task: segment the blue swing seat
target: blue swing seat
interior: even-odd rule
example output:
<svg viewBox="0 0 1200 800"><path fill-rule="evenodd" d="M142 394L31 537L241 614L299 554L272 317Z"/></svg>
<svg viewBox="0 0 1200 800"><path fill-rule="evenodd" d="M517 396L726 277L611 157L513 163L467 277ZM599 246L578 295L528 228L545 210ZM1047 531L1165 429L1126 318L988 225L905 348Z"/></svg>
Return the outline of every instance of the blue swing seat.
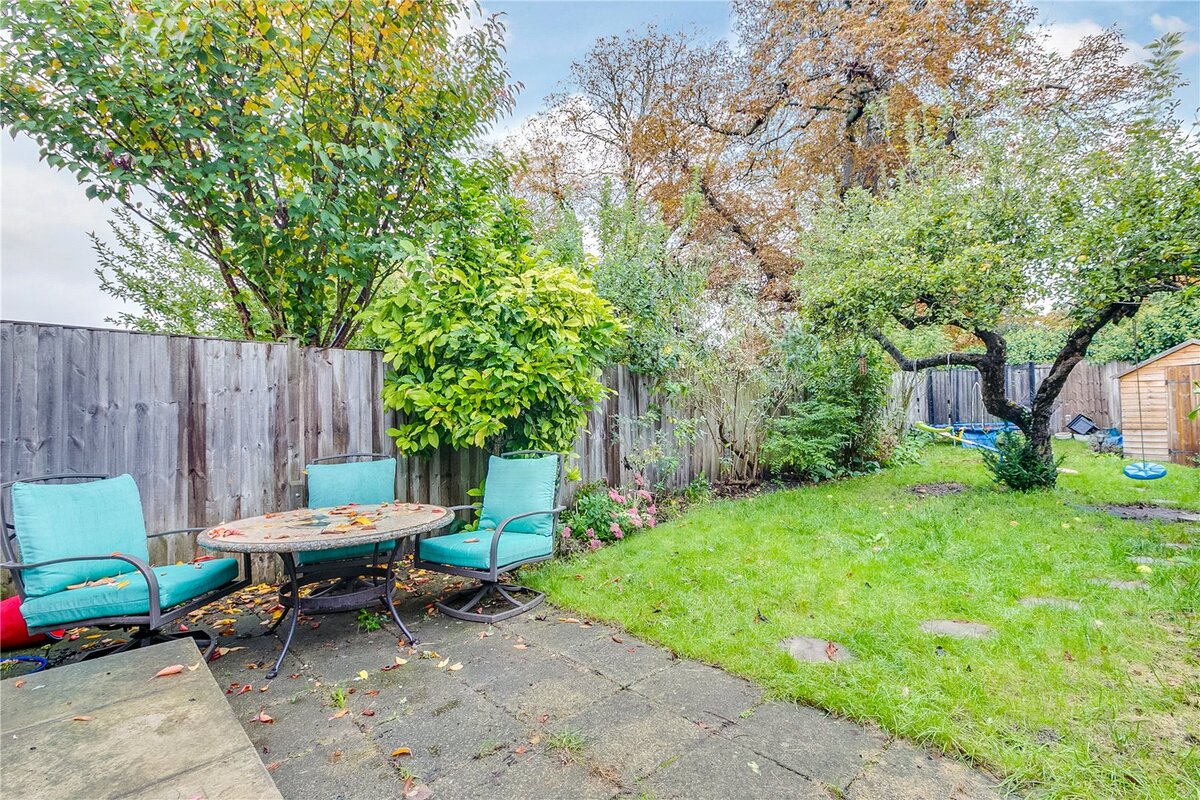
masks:
<svg viewBox="0 0 1200 800"><path fill-rule="evenodd" d="M1156 463L1143 461L1129 464L1123 468L1123 473L1129 478L1137 480L1155 480L1165 477L1167 471L1165 467Z"/></svg>

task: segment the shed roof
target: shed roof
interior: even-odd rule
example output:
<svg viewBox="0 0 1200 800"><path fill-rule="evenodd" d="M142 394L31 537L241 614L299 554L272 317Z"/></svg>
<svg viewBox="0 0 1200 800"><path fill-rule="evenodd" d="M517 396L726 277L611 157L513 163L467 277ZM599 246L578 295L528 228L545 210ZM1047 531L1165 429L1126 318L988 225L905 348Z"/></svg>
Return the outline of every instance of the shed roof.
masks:
<svg viewBox="0 0 1200 800"><path fill-rule="evenodd" d="M1133 366L1117 375L1118 379L1130 374L1148 365L1189 346L1195 346L1200 347L1200 339L1195 338L1191 338L1177 345L1159 353Z"/></svg>

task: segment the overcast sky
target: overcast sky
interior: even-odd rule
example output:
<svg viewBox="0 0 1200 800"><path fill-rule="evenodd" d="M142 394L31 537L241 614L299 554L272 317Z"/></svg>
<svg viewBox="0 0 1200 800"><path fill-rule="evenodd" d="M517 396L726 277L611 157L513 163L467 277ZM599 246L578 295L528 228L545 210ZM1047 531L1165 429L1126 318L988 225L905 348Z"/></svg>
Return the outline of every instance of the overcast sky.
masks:
<svg viewBox="0 0 1200 800"><path fill-rule="evenodd" d="M23 137L12 140L6 133L0 140L0 317L5 319L106 326L105 318L121 310L121 304L101 292L93 272L96 262L87 233L94 231L106 236L109 210L98 201L90 201L69 173L56 171L38 160L37 147ZM513 117L500 123L500 130L511 130L541 108L544 96L560 87L573 61L580 59L598 37L619 34L654 22L663 31L690 30L714 39L728 35L731 26L725 2L581 1L490 0L485 8L508 16L508 61L514 79L526 85ZM1166 2L1130 0L1120 2L1044 0L1035 4L1050 29L1052 45L1067 52L1081 38L1115 24L1122 30L1139 55L1138 48L1169 29L1186 33L1183 71L1190 84L1178 94L1188 114L1200 104L1200 60L1197 43L1200 32L1200 4L1193 0Z"/></svg>

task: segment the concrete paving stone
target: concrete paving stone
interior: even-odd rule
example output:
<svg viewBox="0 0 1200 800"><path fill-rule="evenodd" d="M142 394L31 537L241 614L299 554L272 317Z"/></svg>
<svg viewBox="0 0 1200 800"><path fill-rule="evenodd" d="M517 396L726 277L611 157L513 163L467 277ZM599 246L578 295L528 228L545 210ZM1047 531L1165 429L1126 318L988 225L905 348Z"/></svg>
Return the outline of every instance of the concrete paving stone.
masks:
<svg viewBox="0 0 1200 800"><path fill-rule="evenodd" d="M471 763L489 758L494 754L512 753L521 745L528 747L528 727L520 723L481 695L459 685L454 692L445 694L440 703L407 704L399 709L381 708L373 718L359 718L358 723L383 752L389 754L398 748L407 747L413 752L411 756L398 757L398 762L429 782L446 774L477 766Z"/></svg>
<svg viewBox="0 0 1200 800"><path fill-rule="evenodd" d="M486 798L503 798L513 800L606 800L617 794L617 787L596 774L583 764L570 760L565 762L555 756L538 753L532 753L511 763L504 760L495 762L493 772L482 780L476 779L472 773L446 776L430 784L435 800L482 800Z"/></svg>
<svg viewBox="0 0 1200 800"><path fill-rule="evenodd" d="M542 664L558 658L552 650L532 643L526 644L520 650L513 646L518 643L515 638L505 639L498 632L482 640L476 639L465 642L446 653L453 663L462 663L462 669L457 672L456 677L473 687L480 688L499 682L521 681L526 675L537 671Z"/></svg>
<svg viewBox="0 0 1200 800"><path fill-rule="evenodd" d="M1148 582L1137 580L1127 580L1092 578L1089 583L1101 585L1120 590L1133 590L1149 588Z"/></svg>
<svg viewBox="0 0 1200 800"><path fill-rule="evenodd" d="M641 785L648 795L656 800L729 800L733 798L786 798L790 800L829 800L830 795L818 784L722 737L710 737L704 743L672 761L658 772L645 779Z"/></svg>
<svg viewBox="0 0 1200 800"><path fill-rule="evenodd" d="M182 771L152 786L120 794L121 800L193 800L198 797L209 798L245 798L251 791L246 780L246 775L263 769L263 764L253 750L244 749L203 766Z"/></svg>
<svg viewBox="0 0 1200 800"><path fill-rule="evenodd" d="M842 790L858 775L866 764L883 751L888 739L883 733L850 721L837 719L817 709L784 702L771 701L760 706L747 718L725 729L720 733L744 747L774 760L791 770L814 780Z"/></svg>
<svg viewBox="0 0 1200 800"><path fill-rule="evenodd" d="M1027 607L1044 607L1059 608L1076 611L1081 610L1082 606L1079 602L1067 599L1048 597L1026 597L1019 600L1020 605Z"/></svg>
<svg viewBox="0 0 1200 800"><path fill-rule="evenodd" d="M360 736L355 736L307 750L276 762L268 761L272 776L282 795L289 800L393 800L403 796L403 778L394 766L379 751Z"/></svg>
<svg viewBox="0 0 1200 800"><path fill-rule="evenodd" d="M617 684L592 671L560 658L546 658L511 679L496 680L479 689L483 694L521 720L526 722L558 720L579 712L593 703L615 694L620 688Z"/></svg>
<svg viewBox="0 0 1200 800"><path fill-rule="evenodd" d="M799 662L823 664L840 661L847 661L855 658L852 652L845 646L822 638L802 636L795 636L780 642L780 646Z"/></svg>
<svg viewBox="0 0 1200 800"><path fill-rule="evenodd" d="M633 683L670 666L677 660L668 650L645 643L627 634L606 630L607 635L579 644L564 652L566 657L598 672L622 686L628 686Z"/></svg>
<svg viewBox="0 0 1200 800"><path fill-rule="evenodd" d="M920 623L920 629L927 633L958 638L982 639L991 636L993 632L992 628L984 624L980 623L962 620L927 620Z"/></svg>
<svg viewBox="0 0 1200 800"><path fill-rule="evenodd" d="M582 734L585 740L581 758L604 774L615 776L625 790L633 789L636 781L656 771L662 764L686 753L711 736L695 723L678 716L634 693L626 690L596 703L578 714L549 726L550 731L573 731Z"/></svg>
<svg viewBox="0 0 1200 800"><path fill-rule="evenodd" d="M846 794L846 800L997 800L1003 796L998 783L985 774L949 757L944 757L900 741L893 741L877 760L854 781Z"/></svg>
<svg viewBox="0 0 1200 800"><path fill-rule="evenodd" d="M676 664L631 685L630 689L656 702L694 722L701 722L717 728L736 723L743 713L747 712L761 701L762 691L746 680L728 674L716 668L695 662L680 661Z"/></svg>
<svg viewBox="0 0 1200 800"><path fill-rule="evenodd" d="M499 623L503 630L522 636L531 642L563 652L567 652L576 647L589 644L602 637L609 637L613 631L605 626L589 623L584 618L572 617L569 613L551 607L544 610L540 607L534 611ZM582 620L578 623L570 623L559 621L563 618Z"/></svg>

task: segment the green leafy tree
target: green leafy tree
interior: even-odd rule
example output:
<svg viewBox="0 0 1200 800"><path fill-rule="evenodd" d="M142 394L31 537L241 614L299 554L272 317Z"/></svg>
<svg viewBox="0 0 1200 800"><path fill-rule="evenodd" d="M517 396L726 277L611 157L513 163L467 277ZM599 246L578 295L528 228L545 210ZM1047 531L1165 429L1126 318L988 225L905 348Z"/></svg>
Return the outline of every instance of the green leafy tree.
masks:
<svg viewBox="0 0 1200 800"><path fill-rule="evenodd" d="M523 203L496 191L500 182L476 171L463 177L439 215L443 221L432 226L428 248L409 260L394 292L378 302L371 313L370 332L383 343L384 358L392 367L382 391L385 405L402 413L399 425L390 431L402 453L419 453L447 444L458 447L495 445L563 451L569 448L592 406L607 392L599 378L600 368L619 340L621 329L609 304L598 296L590 282L572 268L554 263L543 249L535 247Z"/></svg>
<svg viewBox="0 0 1200 800"><path fill-rule="evenodd" d="M976 368L987 411L1020 427L1043 462L1052 463L1050 417L1065 380L1101 330L1134 314L1148 299L1160 293L1193 293L1200 281L1200 157L1171 121L1145 118L1124 131L1093 132L1015 123L969 133L953 158L938 150L927 153L908 176L877 197L859 191L817 213L813 234L806 241L801 289L813 317L837 329L870 333L902 369L912 371L951 364ZM1005 396L1005 371L1010 352L1002 326L1043 304L1054 304L1070 325L1030 408ZM982 351L954 351L917 358L907 356L888 335L889 330L946 327L974 336Z"/></svg>
<svg viewBox="0 0 1200 800"><path fill-rule="evenodd" d="M137 312L121 312L106 321L131 329L148 332L238 339L245 337L238 310L226 291L216 267L181 244L170 242L157 231L140 226L127 210L117 209L114 220L109 221L112 242L90 233L92 245L100 265L95 272L105 293L138 307ZM266 315L253 299L249 297L246 304L253 317L261 319Z"/></svg>
<svg viewBox="0 0 1200 800"><path fill-rule="evenodd" d="M449 161L514 101L502 59L502 26L493 16L461 35L454 33L468 9L456 0L384 0L268 2L257 0L143 0L137 2L13 0L3 14L4 51L0 59L0 123L35 139L49 165L71 171L90 196L116 202L205 258L216 270L247 338L298 337L309 344L341 346L350 341L360 324L358 316L413 249L421 224L455 175Z"/></svg>

